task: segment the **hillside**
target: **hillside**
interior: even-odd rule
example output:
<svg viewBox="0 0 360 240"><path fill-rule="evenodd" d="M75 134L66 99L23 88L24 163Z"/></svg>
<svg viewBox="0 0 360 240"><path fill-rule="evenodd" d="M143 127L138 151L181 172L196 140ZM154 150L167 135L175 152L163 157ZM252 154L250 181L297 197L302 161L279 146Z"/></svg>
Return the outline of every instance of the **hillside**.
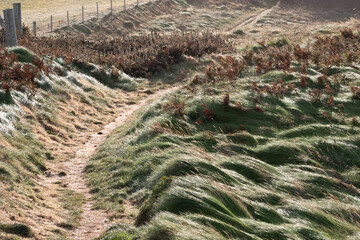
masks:
<svg viewBox="0 0 360 240"><path fill-rule="evenodd" d="M88 177L96 197L98 206L111 212L119 205L126 207L130 204L140 211L133 216L135 225L119 223L100 239L356 239L360 238L359 178L360 168L359 87L359 67L331 67L324 56L328 46L319 47L320 42L333 39L325 37L317 40L307 58L305 50L292 45L250 51L242 55L246 62L234 56L213 56L209 63L202 67L204 72L194 76L182 89L157 101L137 114L132 121L117 130L100 148L87 167ZM350 50L358 44L358 39L351 40L341 37L340 43L346 43ZM285 58L294 58L287 66ZM338 56L346 53L342 49Z"/></svg>
<svg viewBox="0 0 360 240"><path fill-rule="evenodd" d="M344 18L349 19L353 17L358 18L360 13L360 2L355 0L340 0L342 1L333 0L282 0L280 5L286 8L305 9L310 12L316 18L328 19L334 21L340 21L344 19Z"/></svg>
<svg viewBox="0 0 360 240"><path fill-rule="evenodd" d="M342 11L346 8L354 9L360 6L359 2L355 0L345 0L341 1L333 0L282 0L281 3L285 5L297 5L301 6L307 5L305 6L320 7L327 7L332 8L330 7L335 7Z"/></svg>
<svg viewBox="0 0 360 240"><path fill-rule="evenodd" d="M0 49L0 239L112 240L223 239L343 239L354 240L360 238L360 57L360 24L356 14L358 1L310 1L204 0L159 0L145 3L122 12L59 29L49 35L33 37L26 25L19 40L21 47ZM4 46L4 32L0 31L0 46Z"/></svg>

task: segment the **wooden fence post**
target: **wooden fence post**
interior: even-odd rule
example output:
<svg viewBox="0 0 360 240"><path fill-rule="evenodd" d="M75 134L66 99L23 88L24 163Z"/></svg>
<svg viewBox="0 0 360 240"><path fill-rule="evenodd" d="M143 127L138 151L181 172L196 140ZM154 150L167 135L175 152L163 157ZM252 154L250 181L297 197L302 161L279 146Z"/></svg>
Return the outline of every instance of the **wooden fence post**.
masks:
<svg viewBox="0 0 360 240"><path fill-rule="evenodd" d="M16 30L20 35L22 32L22 27L21 10L21 3L13 3L14 14Z"/></svg>
<svg viewBox="0 0 360 240"><path fill-rule="evenodd" d="M99 7L98 2L96 2L97 12L97 19L99 19Z"/></svg>
<svg viewBox="0 0 360 240"><path fill-rule="evenodd" d="M5 24L6 42L6 46L9 47L18 46L16 30L15 22L14 11L13 9L6 9L3 11Z"/></svg>
<svg viewBox="0 0 360 240"><path fill-rule="evenodd" d="M70 22L69 11L67 11L67 27L71 26L70 25Z"/></svg>
<svg viewBox="0 0 360 240"><path fill-rule="evenodd" d="M21 3L13 3L14 16L15 20L16 29L20 35L22 32L22 20L21 7Z"/></svg>
<svg viewBox="0 0 360 240"><path fill-rule="evenodd" d="M36 29L37 31L36 26L36 21L34 21L33 24L33 34L35 38L37 34Z"/></svg>
<svg viewBox="0 0 360 240"><path fill-rule="evenodd" d="M137 0L137 7L139 4L139 0Z"/></svg>
<svg viewBox="0 0 360 240"><path fill-rule="evenodd" d="M111 11L110 11L112 15L113 11L113 7L112 0L110 0L111 4Z"/></svg>
<svg viewBox="0 0 360 240"><path fill-rule="evenodd" d="M53 17L51 14L50 23L50 29L52 33L53 31Z"/></svg>
<svg viewBox="0 0 360 240"><path fill-rule="evenodd" d="M0 14L0 26L4 29L5 28L4 25L5 24L3 19Z"/></svg>
<svg viewBox="0 0 360 240"><path fill-rule="evenodd" d="M124 0L124 9L126 12L126 0Z"/></svg>
<svg viewBox="0 0 360 240"><path fill-rule="evenodd" d="M82 23L84 23L84 6L82 6Z"/></svg>

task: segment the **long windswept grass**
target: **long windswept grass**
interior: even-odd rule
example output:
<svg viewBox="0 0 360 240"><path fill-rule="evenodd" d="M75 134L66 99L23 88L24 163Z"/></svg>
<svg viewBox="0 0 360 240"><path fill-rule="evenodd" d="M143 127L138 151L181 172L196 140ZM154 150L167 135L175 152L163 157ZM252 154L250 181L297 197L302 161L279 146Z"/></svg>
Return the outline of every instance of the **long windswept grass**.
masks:
<svg viewBox="0 0 360 240"><path fill-rule="evenodd" d="M359 100L350 87L360 85L360 71L355 68L346 68L346 63L333 67L320 68L316 66L306 65L306 71L296 70L298 63L292 60L286 70L269 69L257 76L255 66L237 72L234 80L229 69L215 68L219 75L212 75L208 71L195 77L185 88L152 104L137 115L135 120L120 128L101 146L99 151L87 167L88 176L99 206L117 215L125 198L139 209L139 213L135 218L135 226L117 226L104 235L103 239L315 239L358 239L360 230L360 201L359 196L360 148ZM322 85L321 79L326 69L328 83L334 91ZM313 92L317 89L322 89L320 97Z"/></svg>

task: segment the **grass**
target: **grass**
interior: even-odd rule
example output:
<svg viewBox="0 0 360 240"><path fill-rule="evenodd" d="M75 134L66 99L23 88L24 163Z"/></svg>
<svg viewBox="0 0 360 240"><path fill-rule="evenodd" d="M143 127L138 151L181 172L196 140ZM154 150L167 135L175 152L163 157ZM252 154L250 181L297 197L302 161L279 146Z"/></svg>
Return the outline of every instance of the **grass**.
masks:
<svg viewBox="0 0 360 240"><path fill-rule="evenodd" d="M11 53L15 53L17 56L19 62L26 63L33 63L34 57L36 57L36 55L32 52L25 48L21 47L12 47L14 48L9 48L8 52Z"/></svg>
<svg viewBox="0 0 360 240"><path fill-rule="evenodd" d="M74 61L73 65L77 70L95 78L100 82L106 86L110 87L111 88L117 88L121 89L125 91L133 91L137 90L139 84L135 81L135 79L130 77L124 73L117 72L119 71L115 69L99 69L99 66L88 64L78 61Z"/></svg>
<svg viewBox="0 0 360 240"><path fill-rule="evenodd" d="M34 1L28 0L21 0L23 13L23 18L26 25L31 26L32 22L35 21L42 23L43 27L47 26L49 19L52 14L56 20L66 20L66 14L64 15L64 11L68 10L72 12L78 17L81 16L81 9L84 5L86 13L90 12L96 14L96 2L99 2L99 11L107 14L110 12L106 9L109 7L109 2L106 0L80 0L74 4L68 0L62 0L58 2L54 3L53 2L50 6L45 4L49 3L45 0L38 0ZM12 2L8 1L0 2L1 9L12 8ZM114 8L119 9L123 7L123 3L113 3ZM128 0L126 4L132 4L136 2L133 0ZM49 10L51 10L51 14L50 15ZM63 24L64 26L67 24Z"/></svg>
<svg viewBox="0 0 360 240"><path fill-rule="evenodd" d="M101 239L347 239L356 238L360 230L360 203L358 198L359 190L360 147L359 143L360 129L351 119L360 116L360 112L356 107L360 102L349 94L349 85L360 85L358 74L341 87L335 97L335 104L344 104L342 109L312 102L308 93L313 86L309 83L309 89L281 97L265 94L258 99L259 103L253 102L256 95L250 88L251 82L255 79L260 87L280 78L286 83L296 83L300 81L299 77L273 71L259 77L252 76L250 71L232 82L219 81L214 85L201 84L191 85L169 96L165 96L141 111L131 122L115 131L100 148L87 167L87 174L96 199L103 208L109 211L120 208L122 202L110 200L115 195L132 202L140 211L135 218L136 226L110 230ZM162 107L171 99L185 101L184 118L174 115ZM214 112L211 120L204 118L204 105ZM230 97L229 106L223 104L223 97L228 92ZM351 76L354 71L341 70L342 74ZM316 70L310 69L307 76L311 79ZM256 106L260 106L264 111L256 111ZM241 109L237 107L237 102L241 103Z"/></svg>
<svg viewBox="0 0 360 240"><path fill-rule="evenodd" d="M75 228L80 225L79 224L81 217L82 210L82 206L85 200L83 195L82 195L71 190L64 190L61 194L60 200L63 204L63 208L67 210L68 212L66 215L66 220L63 222L59 222L58 226L66 229L70 229L70 230Z"/></svg>
<svg viewBox="0 0 360 240"><path fill-rule="evenodd" d="M0 167L0 178L8 182L17 182L24 178L32 176L34 174L38 174L46 169L44 165L44 161L47 160L47 155L48 151L29 133L29 129L23 126L23 130L17 133L13 133L12 136L7 136L7 142L13 146L17 150L5 148L0 149L0 158L2 161Z"/></svg>
<svg viewBox="0 0 360 240"><path fill-rule="evenodd" d="M65 160L71 157L71 153L60 156L56 150L58 144L70 144L77 141L78 132L87 130L88 128L97 129L108 120L110 113L114 114L114 107L122 101L117 92L99 83L96 79L84 74L67 69L47 58L47 64L56 65L64 74L59 75L54 72L48 75L42 74L36 81L36 89L34 97L25 90L11 91L11 97L0 91L0 180L1 186L0 203L3 211L9 212L9 220L5 215L0 224L22 223L22 219L28 218L31 220L25 224L33 230L34 237L38 237L39 230L51 236L65 235L64 232L74 228L79 224L83 197L71 192L65 191L60 193L61 202L54 201L50 204L43 193L38 179L47 169L48 162L60 159ZM36 225L36 221L31 221L33 216L49 211L50 217L59 218L59 226L67 229L56 228L56 230ZM26 49L18 48L13 50L26 62L32 59L25 59L32 56ZM4 236L11 238L16 239L16 233L10 233L8 229ZM2 239L5 230L0 230L0 234Z"/></svg>
<svg viewBox="0 0 360 240"><path fill-rule="evenodd" d="M308 93L317 86L316 77L322 69L312 65L305 74L310 88L300 89L298 93L277 97L271 94L257 95L251 88L251 82L256 80L260 87L280 79L286 83L299 83L299 75L275 71L259 76L253 76L254 69L245 72L232 81L219 80L212 85L202 82L193 82L184 88L159 100L143 109L132 121L118 129L108 138L88 165L86 170L96 203L95 207L105 209L115 217L126 215L124 202L134 205L140 212L133 217L135 225L119 224L110 228L100 239L299 239L356 239L360 233L359 209L360 129L354 118L360 118L359 100L350 95L349 85L359 85L359 70L343 67L330 68L327 73L332 78L336 74L343 74L346 81L334 96L334 106L325 106L324 101L314 102ZM0 178L7 186L8 200L12 192L21 193L24 188L28 199L37 200L30 188L37 185L33 178L45 170L45 161L53 159L52 155L32 134L30 125L39 122L53 140L68 142L66 133L76 133L72 126L62 123L56 113L60 111L60 105L71 101L81 103L80 107L100 112L113 104L108 98L107 91L94 84L96 80L109 87L132 91L137 89L139 83L108 68L99 69L95 66L75 64L82 75L62 69L64 76L42 76L38 82L41 89L53 97L37 99L40 104L27 104L36 117L26 116L25 125L16 126L17 132L0 139L8 144L0 153ZM57 224L68 231L78 227L84 197L72 191L63 191L60 198L66 211L66 220ZM156 83L165 78L167 83L173 83L183 79L181 75L192 75L198 70L191 61L170 67L171 72L162 72L151 80ZM0 231L21 236L30 236L31 230L27 226L0 224ZM163 107L173 99L184 103L183 114L174 114ZM284 38L273 42L269 46L282 46L291 44ZM17 54L26 62L32 58L20 49ZM87 115L71 110L66 117L77 117ZM2 101L5 111L11 103L3 95ZM224 104L224 94L230 94L228 103ZM3 199L1 194L0 203L17 204ZM13 96L19 100L23 93L15 92ZM210 61L204 57L199 63L206 64ZM293 68L300 69L299 64L292 63ZM27 208L37 208L28 203ZM258 52L264 47L259 45ZM183 68L187 68L188 72L184 73ZM93 120L94 113L89 114Z"/></svg>
<svg viewBox="0 0 360 240"><path fill-rule="evenodd" d="M27 226L22 224L1 224L0 222L0 232L2 232L10 234L19 235L17 236L28 238L33 236L31 229Z"/></svg>

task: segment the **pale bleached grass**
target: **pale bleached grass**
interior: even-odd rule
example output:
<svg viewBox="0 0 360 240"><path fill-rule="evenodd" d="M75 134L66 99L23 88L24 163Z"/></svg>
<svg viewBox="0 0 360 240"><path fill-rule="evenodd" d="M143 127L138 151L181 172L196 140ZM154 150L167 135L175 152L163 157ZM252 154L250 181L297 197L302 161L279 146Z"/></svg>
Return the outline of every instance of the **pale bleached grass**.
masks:
<svg viewBox="0 0 360 240"><path fill-rule="evenodd" d="M22 5L22 10L23 22L27 25L32 27L32 22L36 21L38 26L44 28L48 28L48 24L50 24L50 16L53 15L54 26L61 25L66 26L67 11L69 11L70 17L70 22L81 22L82 6L84 6L85 12L85 20L96 17L96 2L99 2L99 8L100 16L110 13L110 0L78 0L74 1L68 0L15 0L4 0L0 2L0 10L8 8L12 8L12 4L19 1ZM124 0L113 0L113 8L114 12L118 12L124 9ZM136 4L136 0L127 0L126 3L128 6ZM147 0L139 0L139 3L149 2ZM43 29L39 30L43 32Z"/></svg>

